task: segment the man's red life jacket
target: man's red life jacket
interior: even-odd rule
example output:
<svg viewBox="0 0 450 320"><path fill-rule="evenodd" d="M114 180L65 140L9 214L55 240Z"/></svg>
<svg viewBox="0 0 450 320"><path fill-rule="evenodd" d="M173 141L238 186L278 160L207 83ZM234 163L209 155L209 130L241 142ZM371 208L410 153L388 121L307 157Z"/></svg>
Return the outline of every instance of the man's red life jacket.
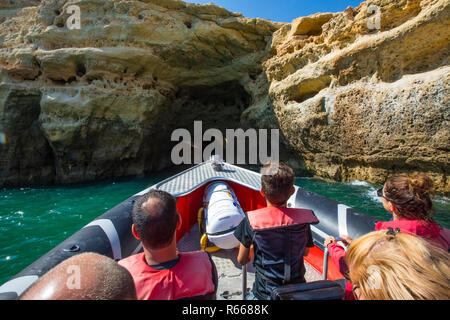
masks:
<svg viewBox="0 0 450 320"><path fill-rule="evenodd" d="M450 249L450 230L442 227L435 223L422 220L416 220L400 219L398 220L383 222L381 221L376 224L375 229L376 231L388 229L390 227L394 228L399 228L401 232L415 235L419 236L424 239L433 244L442 248L447 251Z"/></svg>
<svg viewBox="0 0 450 320"><path fill-rule="evenodd" d="M194 297L200 299L210 296L215 295L216 289L213 278L213 267L208 254L203 251L198 251L194 252L189 252L179 253L179 260L176 265L169 269L160 270L154 269L147 264L144 253L134 255L119 261L119 265L123 266L129 271L133 278L135 284L138 300L174 300Z"/></svg>

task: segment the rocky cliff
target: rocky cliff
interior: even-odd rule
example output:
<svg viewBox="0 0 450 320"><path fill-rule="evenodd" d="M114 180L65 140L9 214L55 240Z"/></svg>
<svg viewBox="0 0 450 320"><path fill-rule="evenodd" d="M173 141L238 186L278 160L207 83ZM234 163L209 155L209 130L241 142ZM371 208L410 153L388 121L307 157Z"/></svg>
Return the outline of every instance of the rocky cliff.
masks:
<svg viewBox="0 0 450 320"><path fill-rule="evenodd" d="M432 176L441 191L450 191L449 167L450 133L450 68L449 63L450 41L450 2L445 0L428 1L412 0L391 1L379 0L363 2L357 9L349 8L344 12L332 14L321 14L299 18L274 33L271 49L273 56L264 63L270 85L269 93L281 129L293 147L302 158L307 169L323 177L345 181L357 179L383 183L390 174L417 170L426 172ZM368 14L370 5L378 5L380 22L379 28L373 28L372 14Z"/></svg>
<svg viewBox="0 0 450 320"><path fill-rule="evenodd" d="M0 130L7 136L7 143L0 146L0 174L2 186L40 182L70 182L146 173L170 166L170 133L177 128L192 128L194 120L202 120L204 129L211 127L222 129L240 127L240 114L247 109L258 89L248 89L259 75L263 74L262 62L267 58L269 40L280 24L258 19L248 19L214 5L199 5L170 0L124 1L94 0L67 1L62 0L26 1L3 7L0 39L1 44L0 55L1 76L0 95ZM67 10L72 3L80 7L80 29L69 29L67 22L71 14Z"/></svg>
<svg viewBox="0 0 450 320"><path fill-rule="evenodd" d="M279 128L282 135L282 158L301 172L338 180L358 179L379 182L394 172L421 170L432 175L441 191L449 191L449 97L450 1L436 0L368 1L339 13L323 13L296 19L290 24L247 18L212 4L202 5L173 0L111 1L103 0L4 1L0 6L0 129L7 142L0 145L0 185L73 182L147 173L170 166L170 134L176 128L192 128L194 120L203 120L203 128ZM69 29L67 22L71 15L67 8L75 3L80 9L81 29ZM373 29L373 14L367 11L370 4L377 5L380 25Z"/></svg>

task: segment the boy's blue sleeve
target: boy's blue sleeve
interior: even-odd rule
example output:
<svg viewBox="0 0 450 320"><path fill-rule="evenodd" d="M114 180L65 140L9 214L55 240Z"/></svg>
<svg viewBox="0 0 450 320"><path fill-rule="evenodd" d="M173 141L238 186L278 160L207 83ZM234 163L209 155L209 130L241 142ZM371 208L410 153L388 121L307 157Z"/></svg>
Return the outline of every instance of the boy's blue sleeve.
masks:
<svg viewBox="0 0 450 320"><path fill-rule="evenodd" d="M314 243L311 230L310 225L308 225L307 238L307 243L306 247L313 247L315 246Z"/></svg>
<svg viewBox="0 0 450 320"><path fill-rule="evenodd" d="M238 226L234 232L234 235L237 239L244 247L249 248L253 242L253 238L254 232L250 226L249 222L247 217L245 217Z"/></svg>

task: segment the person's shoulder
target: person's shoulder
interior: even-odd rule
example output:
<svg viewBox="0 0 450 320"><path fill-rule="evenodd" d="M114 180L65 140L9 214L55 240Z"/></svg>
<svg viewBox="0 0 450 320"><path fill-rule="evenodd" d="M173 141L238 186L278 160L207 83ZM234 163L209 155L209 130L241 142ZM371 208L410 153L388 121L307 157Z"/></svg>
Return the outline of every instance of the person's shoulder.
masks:
<svg viewBox="0 0 450 320"><path fill-rule="evenodd" d="M236 227L235 232L235 233L238 232L242 231L242 228L244 228L248 226L250 226L250 222L248 216L248 212L239 223Z"/></svg>
<svg viewBox="0 0 450 320"><path fill-rule="evenodd" d="M202 251L200 252L204 252L208 258L211 263L211 265L215 266L215 263L212 257L211 253L210 253L206 251Z"/></svg>
<svg viewBox="0 0 450 320"><path fill-rule="evenodd" d="M196 265L196 272L203 268L209 268L209 265L214 266L215 266L215 264L211 255L209 252L201 250L197 250L199 251L195 251L183 252L179 253L180 261L181 261L183 265L187 265L192 266L192 264Z"/></svg>
<svg viewBox="0 0 450 320"><path fill-rule="evenodd" d="M264 207L262 208L261 208L253 210L247 212L247 217L250 214L254 214L263 213L271 209L268 207Z"/></svg>
<svg viewBox="0 0 450 320"><path fill-rule="evenodd" d="M375 225L375 231L379 231L386 228L386 223L390 222L388 221L386 222L382 221L378 221Z"/></svg>
<svg viewBox="0 0 450 320"><path fill-rule="evenodd" d="M180 259L183 258L193 259L196 258L211 258L210 254L206 251L200 250L195 250L197 251L193 251L181 252L179 253Z"/></svg>
<svg viewBox="0 0 450 320"><path fill-rule="evenodd" d="M128 266L137 262L143 257L144 253L143 252L141 253L135 254L125 258L118 261L118 264L124 267Z"/></svg>

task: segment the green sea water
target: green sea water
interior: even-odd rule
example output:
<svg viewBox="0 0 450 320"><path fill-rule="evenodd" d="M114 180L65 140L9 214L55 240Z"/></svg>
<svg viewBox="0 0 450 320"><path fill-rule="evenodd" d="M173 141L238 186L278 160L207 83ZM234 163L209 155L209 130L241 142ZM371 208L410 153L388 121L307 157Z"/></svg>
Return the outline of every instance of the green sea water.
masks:
<svg viewBox="0 0 450 320"><path fill-rule="evenodd" d="M150 177L65 186L56 186L41 188L31 188L9 189L0 190L0 285L8 280L23 269L104 212L131 196L166 177L173 175L174 171L167 171ZM296 184L309 190L325 196L369 214L381 220L390 220L390 215L383 209L380 198L376 197L376 189L381 186L358 181L350 183L334 183L312 178L296 178ZM450 229L450 198L441 198L434 201L437 222Z"/></svg>

